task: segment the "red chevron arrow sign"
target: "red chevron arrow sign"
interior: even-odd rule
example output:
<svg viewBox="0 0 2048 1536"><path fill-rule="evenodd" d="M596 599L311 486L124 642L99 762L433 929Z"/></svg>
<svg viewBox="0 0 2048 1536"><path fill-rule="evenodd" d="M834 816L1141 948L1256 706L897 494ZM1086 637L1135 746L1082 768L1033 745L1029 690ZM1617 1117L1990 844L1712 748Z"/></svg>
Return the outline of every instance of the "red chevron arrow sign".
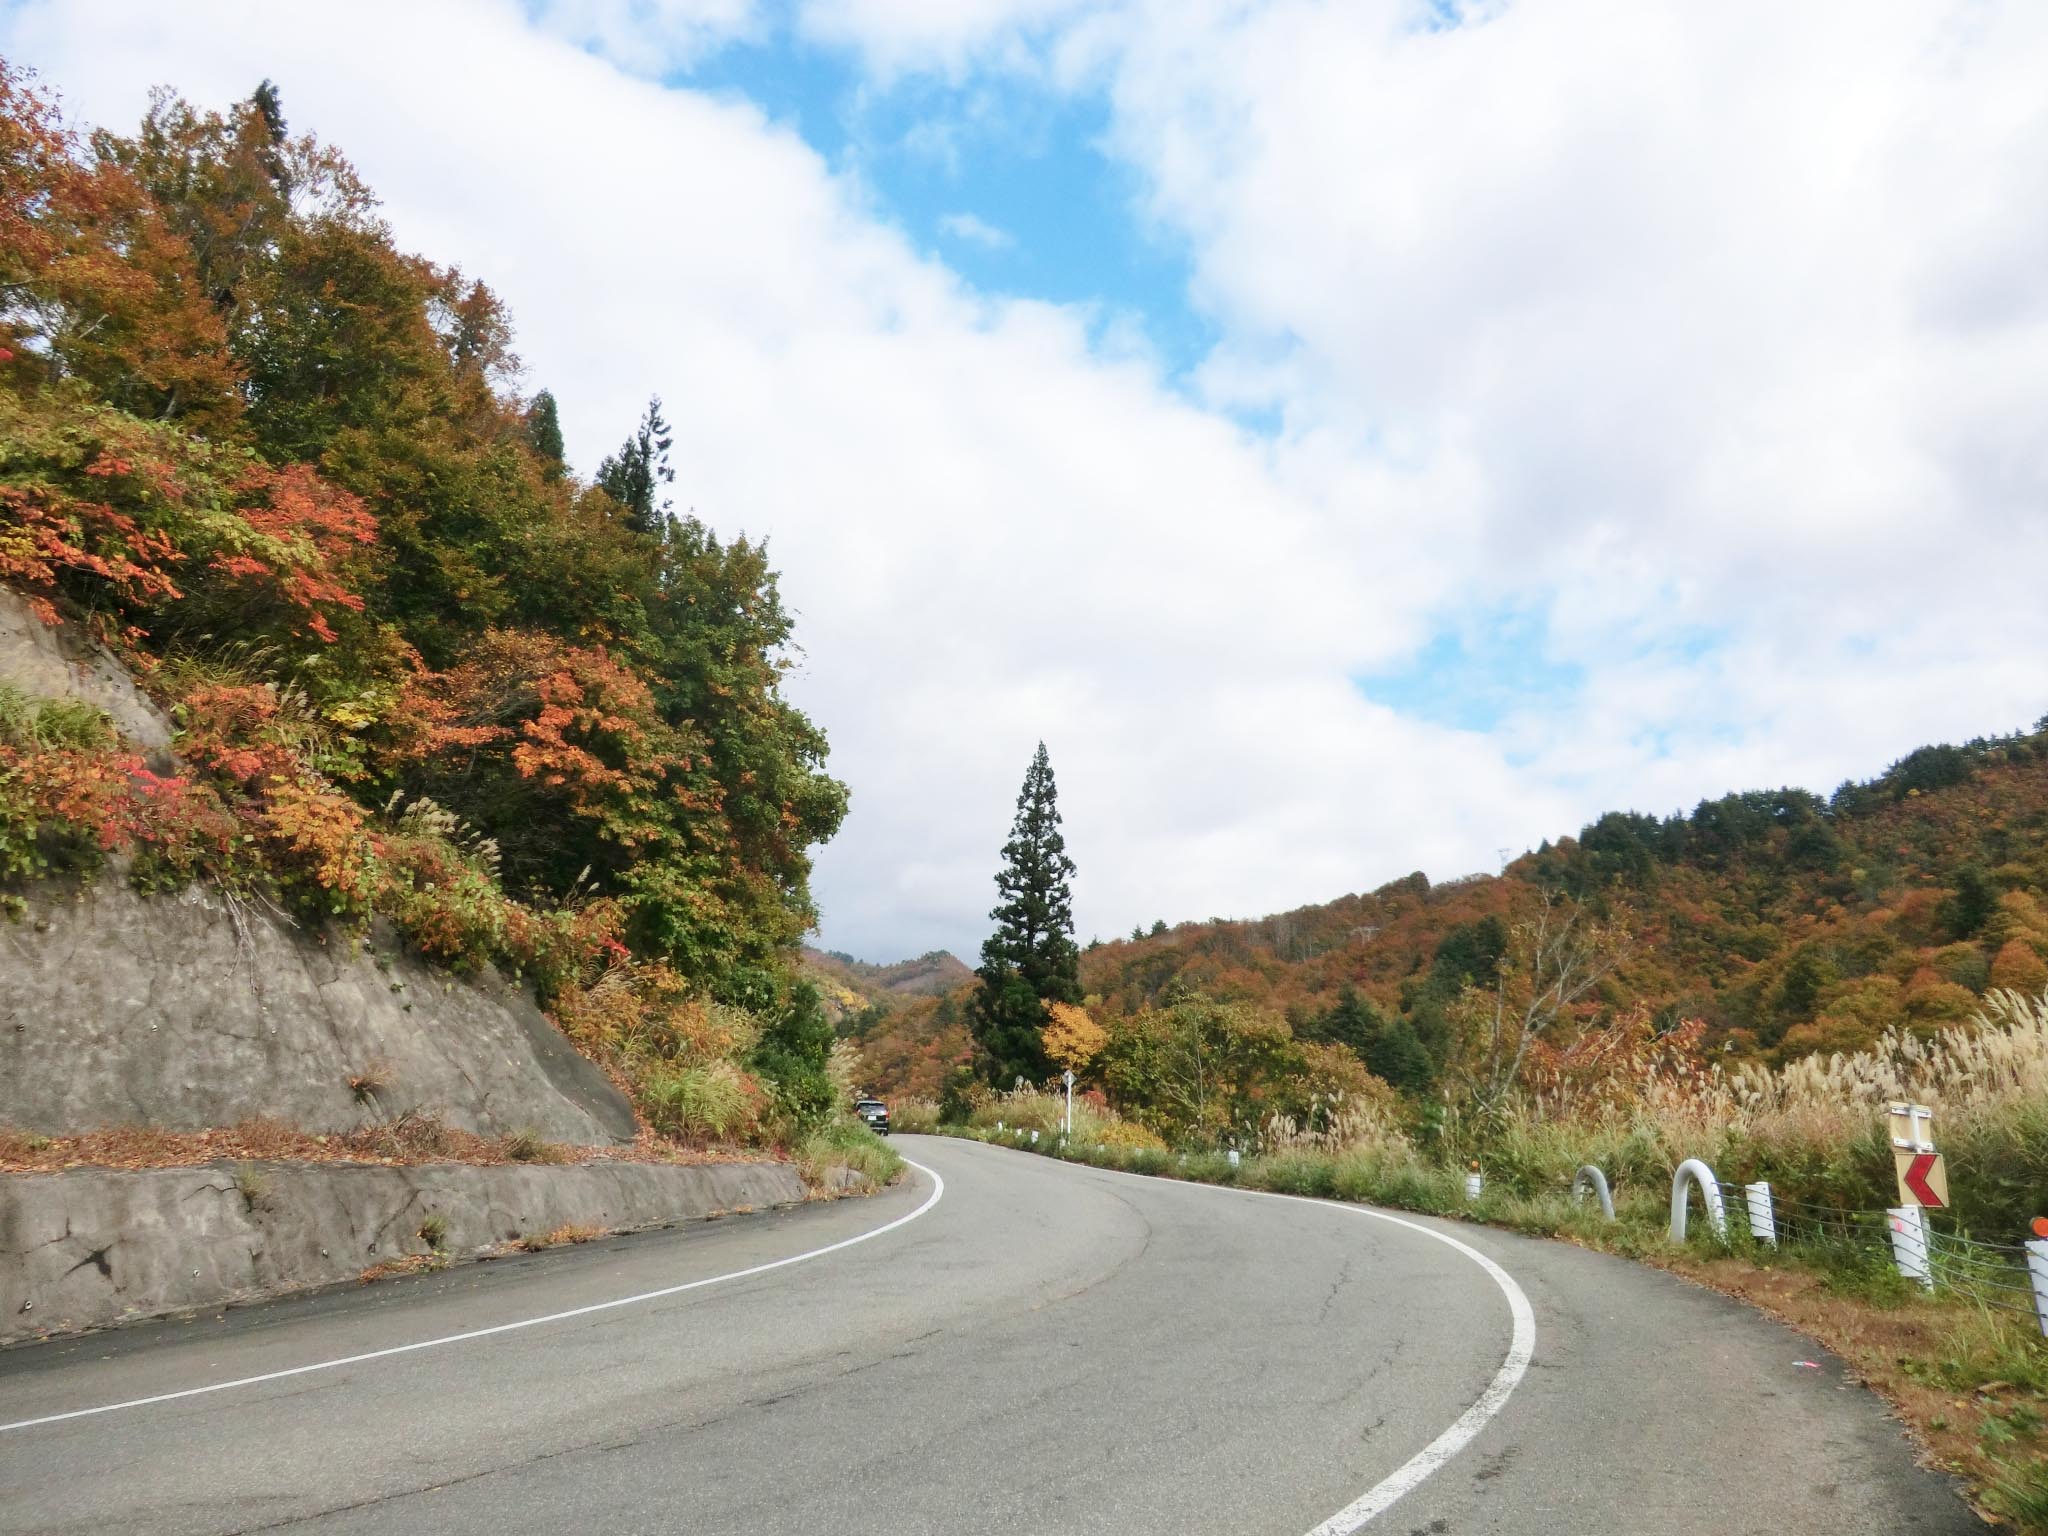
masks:
<svg viewBox="0 0 2048 1536"><path fill-rule="evenodd" d="M1911 1204L1933 1209L1946 1208L1950 1202L1943 1157L1939 1153L1895 1151L1895 1165L1902 1204Z"/></svg>

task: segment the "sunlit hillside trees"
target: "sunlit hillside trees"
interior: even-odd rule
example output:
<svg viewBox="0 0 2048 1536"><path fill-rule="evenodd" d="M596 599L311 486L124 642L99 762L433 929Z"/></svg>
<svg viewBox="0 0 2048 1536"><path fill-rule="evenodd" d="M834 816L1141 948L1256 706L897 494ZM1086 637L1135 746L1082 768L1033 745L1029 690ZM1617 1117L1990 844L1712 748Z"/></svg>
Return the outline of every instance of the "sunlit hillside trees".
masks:
<svg viewBox="0 0 2048 1536"><path fill-rule="evenodd" d="M22 70L0 65L0 580L51 620L67 616L116 647L178 723L175 772L160 777L111 747L16 736L0 746L0 878L64 870L125 845L148 880L273 889L299 910L352 925L388 915L422 948L458 966L492 961L529 976L592 1049L681 1069L713 1037L677 1015L689 997L752 1009L762 1026L742 1051L796 1108L820 1099L829 1030L786 962L811 920L810 850L839 826L846 790L824 772L825 738L780 692L792 630L764 546L665 512L667 430L654 407L629 440L652 455L630 482L633 505L568 471L553 396L524 397L509 314L483 281L399 250L369 190L337 151L290 130L273 86L218 114L159 91L137 131L79 138Z"/></svg>

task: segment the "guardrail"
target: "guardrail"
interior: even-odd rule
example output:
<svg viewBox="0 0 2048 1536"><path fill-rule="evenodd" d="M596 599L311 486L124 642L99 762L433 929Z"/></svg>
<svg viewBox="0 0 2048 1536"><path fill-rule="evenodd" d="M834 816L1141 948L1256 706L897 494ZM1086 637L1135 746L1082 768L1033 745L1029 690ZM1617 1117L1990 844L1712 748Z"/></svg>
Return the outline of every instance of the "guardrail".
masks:
<svg viewBox="0 0 2048 1536"><path fill-rule="evenodd" d="M1699 1188L1710 1225L1717 1239L1725 1242L1727 1235L1726 1209L1721 1186L1710 1168L1698 1159L1685 1159L1676 1169L1672 1185L1669 1235L1672 1242L1681 1243L1686 1240L1689 1209L1688 1183Z"/></svg>
<svg viewBox="0 0 2048 1536"><path fill-rule="evenodd" d="M1919 1206L1898 1206L1881 1212L1840 1209L1797 1200L1778 1201L1768 1182L1724 1186L1702 1160L1686 1159L1675 1171L1672 1182L1670 1236L1673 1242L1686 1241L1691 1187L1697 1187L1717 1241L1730 1242L1726 1209L1739 1198L1752 1241L1774 1247L1784 1242L1848 1247L1888 1254L1897 1273L1930 1293L1949 1293L1990 1309L2030 1317L2048 1337L2048 1238L2034 1238L2015 1245L1986 1242L1960 1229L1938 1225L1936 1214ZM1574 1177L1573 1196L1582 1199L1585 1187L1595 1187L1603 1194L1603 1208L1611 1212L1603 1173L1589 1165Z"/></svg>
<svg viewBox="0 0 2048 1536"><path fill-rule="evenodd" d="M1611 1222L1617 1220L1610 1187L1603 1171L1594 1165L1584 1165L1576 1171L1571 1189L1571 1197L1575 1203L1582 1202L1588 1191L1596 1195L1605 1219Z"/></svg>

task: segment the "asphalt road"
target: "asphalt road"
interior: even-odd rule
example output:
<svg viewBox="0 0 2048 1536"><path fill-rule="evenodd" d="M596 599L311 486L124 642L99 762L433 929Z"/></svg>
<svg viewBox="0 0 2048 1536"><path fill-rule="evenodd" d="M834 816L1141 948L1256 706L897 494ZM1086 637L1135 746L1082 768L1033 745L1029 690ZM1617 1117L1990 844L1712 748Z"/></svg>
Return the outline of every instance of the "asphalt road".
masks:
<svg viewBox="0 0 2048 1536"><path fill-rule="evenodd" d="M893 1231L809 1260L631 1305L229 1389L0 1431L0 1532L635 1533L1307 1533L1394 1480L1409 1490L1364 1528L1375 1533L1981 1532L1947 1482L1918 1469L1898 1427L1811 1344L1722 1297L1615 1259L1481 1229L1102 1173L968 1143L899 1137L900 1147L944 1179L943 1198ZM685 1285L819 1249L913 1213L935 1192L924 1176L873 1198L711 1223L234 1312L0 1353L0 1426L249 1377ZM1515 1292L1533 1313L1534 1358L1511 1384ZM1438 1466L1415 1460L1449 1433L1471 1438ZM1449 1233L1504 1272L1428 1234Z"/></svg>

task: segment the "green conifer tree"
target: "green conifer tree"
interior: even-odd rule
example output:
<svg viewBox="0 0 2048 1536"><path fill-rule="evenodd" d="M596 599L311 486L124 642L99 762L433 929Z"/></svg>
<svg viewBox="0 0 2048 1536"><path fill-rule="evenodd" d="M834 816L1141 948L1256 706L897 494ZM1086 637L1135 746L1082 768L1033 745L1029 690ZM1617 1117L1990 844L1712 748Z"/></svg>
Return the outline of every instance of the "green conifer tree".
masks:
<svg viewBox="0 0 2048 1536"><path fill-rule="evenodd" d="M1069 884L1076 867L1065 851L1054 778L1046 749L1041 741L1026 775L996 883L1003 899L990 913L998 928L984 944L971 1026L991 1081L1007 1087L1019 1076L1035 1084L1053 1071L1040 1038L1048 1003L1079 1004L1081 996Z"/></svg>
<svg viewBox="0 0 2048 1536"><path fill-rule="evenodd" d="M624 510L625 524L643 535L663 532L671 505L665 498L656 503L660 487L676 478L666 456L672 444L669 425L662 417L660 396L653 396L636 430L617 453L601 462L595 482Z"/></svg>
<svg viewBox="0 0 2048 1536"><path fill-rule="evenodd" d="M546 468L547 479L558 480L564 472L565 446L556 399L549 390L543 389L534 397L527 411L526 422L529 443Z"/></svg>

